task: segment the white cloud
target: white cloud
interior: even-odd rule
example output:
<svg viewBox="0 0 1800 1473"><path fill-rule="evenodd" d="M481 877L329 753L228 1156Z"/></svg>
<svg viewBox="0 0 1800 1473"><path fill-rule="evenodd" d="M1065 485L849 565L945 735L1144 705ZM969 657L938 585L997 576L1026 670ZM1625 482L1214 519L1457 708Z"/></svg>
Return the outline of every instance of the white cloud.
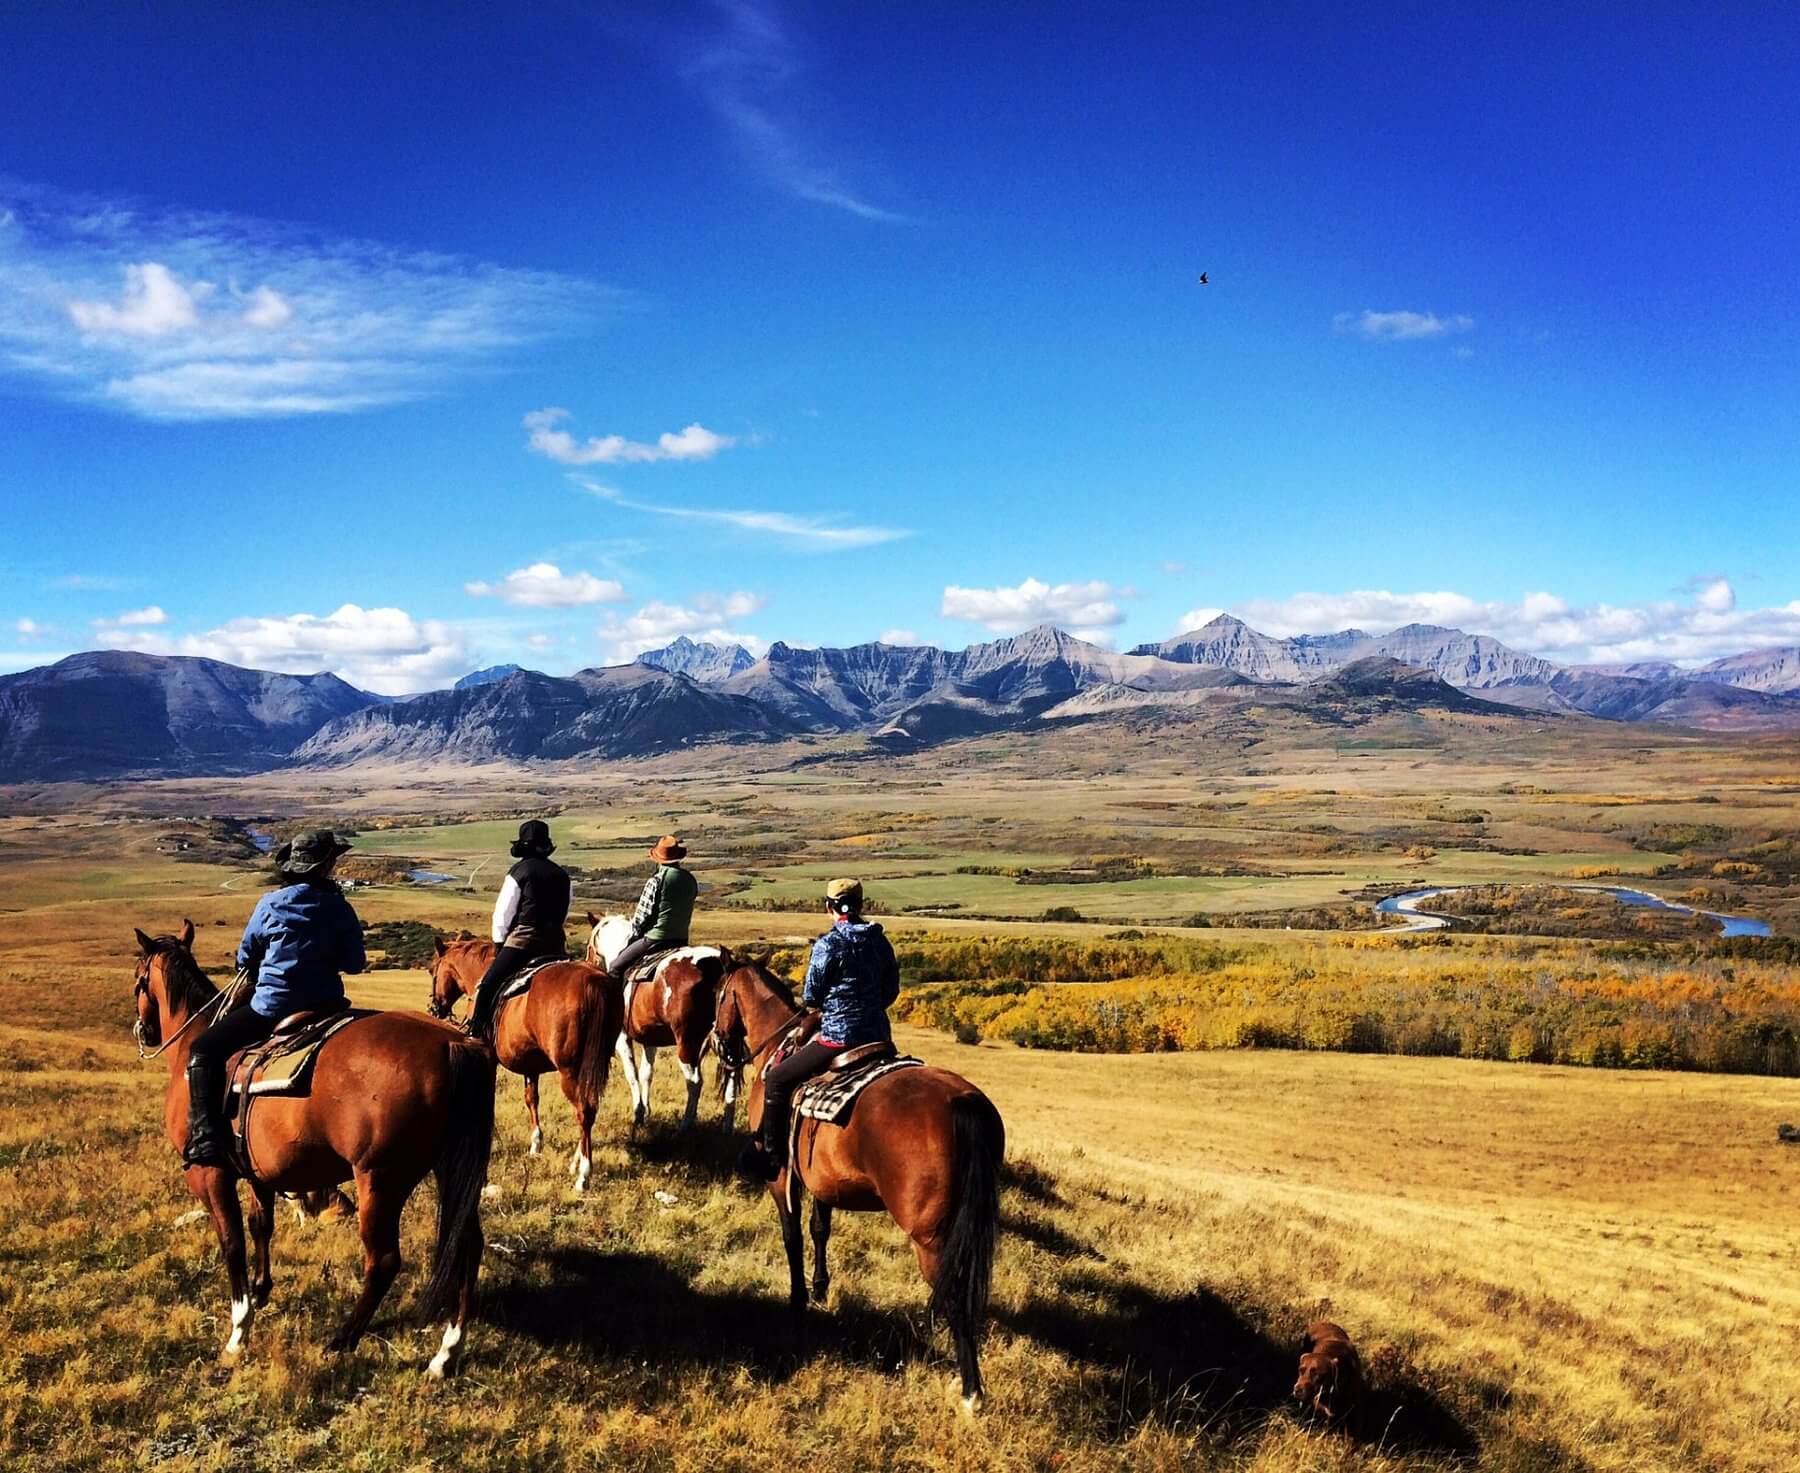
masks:
<svg viewBox="0 0 1800 1473"><path fill-rule="evenodd" d="M51 632L48 627L28 617L21 617L14 622L14 631L19 637L29 640L43 637Z"/></svg>
<svg viewBox="0 0 1800 1473"><path fill-rule="evenodd" d="M185 286L166 266L156 262L126 264L123 294L119 304L73 300L68 303L69 316L84 333L120 333L131 336L159 336L199 325L199 303L214 290L209 282L196 282Z"/></svg>
<svg viewBox="0 0 1800 1473"><path fill-rule="evenodd" d="M913 630L900 628L884 630L877 637L877 642L888 645L904 647L915 647L924 643Z"/></svg>
<svg viewBox="0 0 1800 1473"><path fill-rule="evenodd" d="M566 330L595 313L608 294L576 278L506 268L313 232L249 217L147 208L131 202L95 200L0 178L0 201L13 219L0 233L0 371L38 382L50 392L153 420L197 420L348 412L420 398L455 375L529 341Z"/></svg>
<svg viewBox="0 0 1800 1473"><path fill-rule="evenodd" d="M59 576L51 580L51 586L58 589L97 591L117 591L125 588L137 580L112 575L68 574Z"/></svg>
<svg viewBox="0 0 1800 1473"><path fill-rule="evenodd" d="M1753 648L1800 644L1800 598L1779 607L1741 608L1730 580L1717 576L1701 582L1691 599L1577 606L1550 592L1526 593L1517 602L1480 600L1451 591L1408 593L1362 590L1339 594L1302 593L1283 600L1251 600L1233 611L1258 630L1277 636L1334 631L1355 626L1377 634L1413 622L1450 626L1495 638L1508 645L1566 663L1623 663L1652 659L1694 664Z"/></svg>
<svg viewBox="0 0 1800 1473"><path fill-rule="evenodd" d="M1091 581L1050 585L1029 577L1016 587L981 589L947 586L944 590L940 612L946 617L975 622L998 634L1014 633L1036 624L1051 623L1085 638L1124 621L1125 613L1114 600L1123 593L1104 581Z"/></svg>
<svg viewBox="0 0 1800 1473"><path fill-rule="evenodd" d="M654 443L631 441L620 435L595 436L579 443L569 432L555 427L571 413L563 408L549 407L524 414L522 423L531 432L527 444L531 450L565 465L609 464L707 460L740 442L738 437L714 433L695 421L679 432L663 432Z"/></svg>
<svg viewBox="0 0 1800 1473"><path fill-rule="evenodd" d="M168 616L160 606L151 605L143 608L124 612L111 619L93 621L98 625L114 625L124 628L161 626L167 622Z"/></svg>
<svg viewBox="0 0 1800 1473"><path fill-rule="evenodd" d="M417 620L398 608L365 608L348 603L323 616L306 613L240 618L203 633L180 635L115 623L98 629L100 645L157 654L201 656L248 667L295 673L333 672L354 685L387 694L401 694L441 687L470 668L466 638L461 628L436 620Z"/></svg>
<svg viewBox="0 0 1800 1473"><path fill-rule="evenodd" d="M1334 318L1334 325L1340 332L1348 332L1372 341L1398 341L1437 337L1472 330L1476 324L1472 317L1460 314L1442 317L1434 313L1399 310L1382 312L1365 310L1359 314L1341 313Z"/></svg>
<svg viewBox="0 0 1800 1473"><path fill-rule="evenodd" d="M293 309L286 299L267 285L261 285L250 294L250 304L242 314L243 321L253 327L271 330L285 326L293 317Z"/></svg>
<svg viewBox="0 0 1800 1473"><path fill-rule="evenodd" d="M624 618L611 616L596 631L607 642L612 659L623 664L648 650L662 647L681 634L699 642L723 645L740 644L756 657L766 652L769 644L758 636L733 629L731 623L760 611L766 602L761 595L738 590L728 594L700 593L684 604L651 601Z"/></svg>
<svg viewBox="0 0 1800 1473"><path fill-rule="evenodd" d="M1224 612L1220 607L1204 606L1190 610L1182 616L1176 633L1184 633L1200 629Z"/></svg>
<svg viewBox="0 0 1800 1473"><path fill-rule="evenodd" d="M552 635L540 632L527 635L525 641L526 645L533 650L541 651L551 648L556 642Z"/></svg>
<svg viewBox="0 0 1800 1473"><path fill-rule="evenodd" d="M611 602L622 602L626 596L622 585L615 580L601 579L586 572L563 573L554 563L539 562L509 573L497 582L470 582L463 585L469 595L497 597L508 604L542 608L564 608Z"/></svg>
<svg viewBox="0 0 1800 1473"><path fill-rule="evenodd" d="M905 217L872 203L845 178L841 168L828 160L798 124L801 114L818 114L818 101L798 95L807 64L802 49L773 6L748 0L721 0L717 7L722 24L707 36L683 37L681 67L684 76L733 135L749 163L773 184L798 198L834 208L869 221L900 223Z"/></svg>
<svg viewBox="0 0 1800 1473"><path fill-rule="evenodd" d="M580 478L573 478L581 488L600 498L630 510L676 519L714 523L743 531L770 535L788 540L801 548L824 551L850 549L877 545L911 536L908 530L874 526L845 525L780 512L720 510L640 503L618 491Z"/></svg>

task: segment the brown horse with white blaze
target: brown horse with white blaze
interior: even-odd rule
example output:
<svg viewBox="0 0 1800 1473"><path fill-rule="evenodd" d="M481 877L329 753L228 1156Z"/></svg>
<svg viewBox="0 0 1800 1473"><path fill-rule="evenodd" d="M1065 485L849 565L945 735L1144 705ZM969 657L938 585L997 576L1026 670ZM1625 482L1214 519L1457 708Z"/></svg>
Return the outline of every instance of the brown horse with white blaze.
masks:
<svg viewBox="0 0 1800 1473"><path fill-rule="evenodd" d="M680 947L657 966L653 982L632 987L626 1002L624 1026L616 1045L633 1098L634 1128L647 1120L656 1054L660 1048L673 1047L688 1092L680 1129L689 1129L695 1121L702 1085L701 1062L712 1040L718 984L733 963L724 947ZM618 915L599 917L587 912L590 931L586 955L590 965L609 968L612 959L631 940L629 919ZM730 1130L735 1110L737 1073L720 1065L719 1082L723 1106L720 1128Z"/></svg>
<svg viewBox="0 0 1800 1473"><path fill-rule="evenodd" d="M579 1140L568 1165L575 1191L584 1193L592 1172L592 1129L623 1019L622 988L604 972L578 961L553 962L536 972L526 993L501 1003L494 1019L494 1044L499 1064L524 1078L524 1096L531 1127L530 1154L539 1154L543 1138L539 1115L539 1075L554 1071L574 1112ZM431 967L431 991L428 1009L434 1017L447 1018L459 997L473 994L495 954L496 946L487 940L437 940Z"/></svg>
<svg viewBox="0 0 1800 1473"><path fill-rule="evenodd" d="M232 1305L226 1356L235 1357L247 1342L255 1306L266 1302L272 1286L270 1255L275 1195L317 1193L354 1177L364 1262L362 1294L329 1348L346 1352L359 1341L400 1267L399 1234L403 1206L426 1173L436 1174L439 1211L434 1263L424 1297L424 1316L447 1323L427 1373L439 1378L455 1366L465 1333L482 1251L480 1205L492 1135L494 1065L490 1053L456 1031L416 1013L382 1012L358 1018L328 1038L315 1061L311 1089L305 1096L261 1095L251 1113L246 1141L253 1168L249 1222L256 1272L250 1275L235 1171L215 1166L187 1166L186 1183L212 1217L229 1277ZM144 1058L166 1053L171 1077L165 1097L166 1135L179 1154L186 1145L188 1113L187 1063L194 1039L225 1004L192 957L194 927L189 920L178 935L153 937L137 930L138 958L134 972L135 1035Z"/></svg>
<svg viewBox="0 0 1800 1473"><path fill-rule="evenodd" d="M813 1198L810 1225L815 1254L811 1298L822 1303L828 1292L827 1246L833 1210L885 1210L912 1240L923 1277L932 1290L931 1307L947 1321L955 1345L964 1408L973 1411L983 1392L977 1352L985 1322L998 1220L998 1174L1004 1151L1004 1126L996 1107L976 1086L953 1072L933 1067L911 1067L889 1072L867 1084L843 1125L808 1119L797 1121L792 1150L803 1189ZM799 1008L785 982L758 963L747 961L726 974L719 996L716 1043L723 1064L756 1066L747 1109L752 1130L759 1129L763 1105L762 1070L779 1043L815 1022L816 1015ZM807 1307L807 1292L797 1193L790 1204L790 1169L785 1165L771 1186L790 1268L790 1303L797 1312Z"/></svg>

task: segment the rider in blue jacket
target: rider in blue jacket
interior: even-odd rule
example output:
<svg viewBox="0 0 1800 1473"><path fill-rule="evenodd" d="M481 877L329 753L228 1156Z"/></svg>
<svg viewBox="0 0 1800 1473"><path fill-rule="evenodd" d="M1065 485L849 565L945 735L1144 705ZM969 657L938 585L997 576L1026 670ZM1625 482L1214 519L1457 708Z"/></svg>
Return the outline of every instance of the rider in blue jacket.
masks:
<svg viewBox="0 0 1800 1473"><path fill-rule="evenodd" d="M237 954L237 965L255 984L248 1004L219 1015L193 1045L188 1064L189 1120L185 1165L229 1165L224 1143L223 1100L225 1064L234 1052L267 1039L283 1017L298 1011L331 1011L347 1006L341 974L363 972L366 960L361 923L331 876L339 856L351 847L327 830L303 833L276 851L275 860L282 886L264 895L247 923Z"/></svg>
<svg viewBox="0 0 1800 1473"><path fill-rule="evenodd" d="M829 882L825 901L834 918L832 929L815 942L802 993L802 1005L822 1012L818 1033L763 1076L762 1158L749 1160L750 1173L772 1180L786 1162L791 1098L801 1084L825 1070L845 1050L867 1044L892 1040L887 1011L899 994L899 970L893 949L880 925L862 919L863 892L859 880L841 879Z"/></svg>

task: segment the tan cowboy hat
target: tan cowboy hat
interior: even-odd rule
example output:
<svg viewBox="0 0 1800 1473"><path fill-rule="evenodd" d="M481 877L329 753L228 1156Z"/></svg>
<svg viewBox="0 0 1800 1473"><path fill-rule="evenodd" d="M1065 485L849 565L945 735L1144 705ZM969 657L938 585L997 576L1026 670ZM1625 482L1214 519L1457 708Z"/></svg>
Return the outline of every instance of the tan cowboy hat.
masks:
<svg viewBox="0 0 1800 1473"><path fill-rule="evenodd" d="M863 899L863 888L860 880L851 878L840 878L829 881L825 892L827 900L841 907L846 906L852 910L860 909Z"/></svg>
<svg viewBox="0 0 1800 1473"><path fill-rule="evenodd" d="M650 857L660 864L676 861L685 857L688 851L679 838L672 835L664 835L653 847L650 852Z"/></svg>

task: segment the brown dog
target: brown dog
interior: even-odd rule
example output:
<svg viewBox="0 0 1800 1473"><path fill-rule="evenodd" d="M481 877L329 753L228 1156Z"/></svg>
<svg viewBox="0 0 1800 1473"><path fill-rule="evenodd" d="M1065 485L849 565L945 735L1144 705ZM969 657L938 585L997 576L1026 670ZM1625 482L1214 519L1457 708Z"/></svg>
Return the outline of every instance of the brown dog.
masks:
<svg viewBox="0 0 1800 1473"><path fill-rule="evenodd" d="M1360 1358L1344 1329L1333 1322L1321 1320L1309 1326L1303 1339L1298 1376L1291 1394L1295 1399L1318 1413L1333 1425L1342 1425L1361 1402L1365 1387Z"/></svg>

